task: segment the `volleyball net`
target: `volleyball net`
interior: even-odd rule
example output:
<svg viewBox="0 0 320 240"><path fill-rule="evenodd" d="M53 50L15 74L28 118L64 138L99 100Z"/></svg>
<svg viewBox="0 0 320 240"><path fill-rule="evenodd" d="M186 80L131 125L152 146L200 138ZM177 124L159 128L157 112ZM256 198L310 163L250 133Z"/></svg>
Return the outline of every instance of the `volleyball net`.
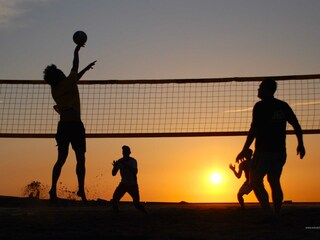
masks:
<svg viewBox="0 0 320 240"><path fill-rule="evenodd" d="M267 78L273 78L278 82L278 89L274 96L288 102L295 112L304 132L308 134L320 133L320 75L296 75L290 76L227 78L131 80L93 80L79 81L79 87L81 102L81 115L86 129L87 137L110 137L185 137L208 136L229 136L246 135L250 127L253 106L258 101L257 90L261 81ZM59 115L52 109L55 104L51 96L50 86L41 80L0 80L0 137L39 138L54 137L59 119ZM292 133L292 127L288 125L287 133Z"/></svg>

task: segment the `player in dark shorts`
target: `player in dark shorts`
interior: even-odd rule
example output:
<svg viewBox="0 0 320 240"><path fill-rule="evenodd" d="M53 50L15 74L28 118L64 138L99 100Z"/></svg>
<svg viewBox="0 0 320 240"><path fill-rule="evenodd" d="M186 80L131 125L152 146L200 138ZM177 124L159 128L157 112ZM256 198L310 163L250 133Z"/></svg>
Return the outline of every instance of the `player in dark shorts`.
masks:
<svg viewBox="0 0 320 240"><path fill-rule="evenodd" d="M271 188L275 214L279 214L282 206L283 196L280 180L282 169L286 161L286 126L288 122L293 128L298 141L297 152L301 159L305 156L305 148L304 148L302 131L301 127L291 107L285 102L278 99L274 98L274 94L277 88L277 83L272 79L267 79L262 81L258 90L258 96L261 100L254 105L253 112L253 116L251 126L245 143L243 149L237 156L236 161L244 158L246 152L255 139L255 152L252 160L250 181L253 188L254 192L262 207L267 210L270 209L269 198L268 194L263 184L263 179L266 175Z"/></svg>
<svg viewBox="0 0 320 240"><path fill-rule="evenodd" d="M249 180L250 172L250 167L252 155L253 151L250 149L249 148L246 154L239 164L238 171L238 173L235 169L235 166L231 164L230 163L229 167L234 173L237 178L240 179L242 175L242 172L244 172L246 179L246 180L240 188L237 195L238 200L240 204L243 209L245 208L244 202L243 195L248 195L252 190L252 188Z"/></svg>
<svg viewBox="0 0 320 240"><path fill-rule="evenodd" d="M113 162L112 176L115 176L120 169L121 181L118 186L115 190L113 196L112 203L114 211L119 212L118 204L120 200L124 195L125 193L129 193L133 200L135 208L143 212L147 212L142 204L141 206L140 199L139 190L137 180L137 175L138 171L136 159L130 157L131 151L128 146L123 146L122 151L123 157L118 160Z"/></svg>
<svg viewBox="0 0 320 240"><path fill-rule="evenodd" d="M51 87L52 96L56 104L54 108L60 115L60 121L59 121L56 135L56 139L58 147L58 158L53 168L52 177L52 185L49 194L51 200L57 200L56 186L63 166L67 158L69 145L71 143L73 150L75 151L77 163L76 170L79 188L77 194L85 202L87 201L84 188L85 170L85 154L86 150L85 129L81 120L80 105L80 98L77 83L86 72L94 66L96 61L92 62L86 67L82 71L78 72L79 64L79 49L85 45L77 45L74 51L73 65L70 74L67 76L53 64L46 67L44 71L44 79Z"/></svg>

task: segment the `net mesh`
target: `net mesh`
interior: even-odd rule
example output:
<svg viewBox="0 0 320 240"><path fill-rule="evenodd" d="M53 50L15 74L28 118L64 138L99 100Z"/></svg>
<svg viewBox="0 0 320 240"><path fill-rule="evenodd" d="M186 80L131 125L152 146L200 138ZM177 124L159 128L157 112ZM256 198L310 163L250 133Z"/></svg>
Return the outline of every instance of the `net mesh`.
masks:
<svg viewBox="0 0 320 240"><path fill-rule="evenodd" d="M187 136L225 136L246 135L250 126L253 106L258 101L257 90L261 80L267 77L253 78L196 79L146 80L139 80L79 81L79 87L81 102L82 119L85 125L88 137L164 137ZM0 80L0 137L53 137L55 133L59 116L53 109L54 102L51 97L50 86L42 81L32 80ZM296 114L303 129L304 133L320 133L320 75L298 75L300 76L274 77L278 83L276 97L289 103ZM293 132L290 124L287 132Z"/></svg>

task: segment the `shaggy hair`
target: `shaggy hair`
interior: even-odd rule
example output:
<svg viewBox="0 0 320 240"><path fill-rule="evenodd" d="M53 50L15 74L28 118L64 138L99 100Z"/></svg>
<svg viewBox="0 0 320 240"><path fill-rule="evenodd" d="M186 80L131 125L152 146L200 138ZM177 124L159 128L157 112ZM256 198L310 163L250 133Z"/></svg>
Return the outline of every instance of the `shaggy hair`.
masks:
<svg viewBox="0 0 320 240"><path fill-rule="evenodd" d="M62 71L55 66L57 65L52 64L50 65L48 65L43 72L44 76L44 80L52 87L56 86L62 80L66 77Z"/></svg>

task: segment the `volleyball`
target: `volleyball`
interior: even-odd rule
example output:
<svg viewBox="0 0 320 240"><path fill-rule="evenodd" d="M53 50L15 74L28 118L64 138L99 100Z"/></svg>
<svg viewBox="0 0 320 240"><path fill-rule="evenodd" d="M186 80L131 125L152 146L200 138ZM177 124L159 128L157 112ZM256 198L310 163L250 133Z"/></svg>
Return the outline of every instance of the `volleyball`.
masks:
<svg viewBox="0 0 320 240"><path fill-rule="evenodd" d="M73 41L78 45L83 45L85 44L87 40L87 36L85 32L81 31L76 31L73 36Z"/></svg>

